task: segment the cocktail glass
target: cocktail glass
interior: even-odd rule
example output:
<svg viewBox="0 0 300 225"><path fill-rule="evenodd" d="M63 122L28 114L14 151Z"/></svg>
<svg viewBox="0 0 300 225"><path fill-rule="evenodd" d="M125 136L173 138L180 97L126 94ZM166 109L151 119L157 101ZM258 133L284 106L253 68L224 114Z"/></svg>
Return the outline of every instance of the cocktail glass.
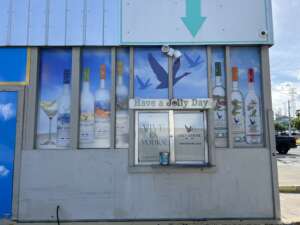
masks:
<svg viewBox="0 0 300 225"><path fill-rule="evenodd" d="M55 100L51 101L41 101L40 105L42 109L49 119L49 124L48 139L41 145L55 145L55 141L52 140L51 131L52 133L52 122L53 116L54 118L58 111L58 108L57 101Z"/></svg>

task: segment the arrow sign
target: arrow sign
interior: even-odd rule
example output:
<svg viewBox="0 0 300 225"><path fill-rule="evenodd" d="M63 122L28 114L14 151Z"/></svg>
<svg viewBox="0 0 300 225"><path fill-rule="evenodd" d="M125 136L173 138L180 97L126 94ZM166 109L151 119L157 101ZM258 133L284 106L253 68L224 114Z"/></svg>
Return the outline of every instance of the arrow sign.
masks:
<svg viewBox="0 0 300 225"><path fill-rule="evenodd" d="M186 2L186 16L181 18L181 19L185 25L192 35L194 37L195 37L202 26L206 19L206 17L202 17L201 12L201 0L185 0Z"/></svg>

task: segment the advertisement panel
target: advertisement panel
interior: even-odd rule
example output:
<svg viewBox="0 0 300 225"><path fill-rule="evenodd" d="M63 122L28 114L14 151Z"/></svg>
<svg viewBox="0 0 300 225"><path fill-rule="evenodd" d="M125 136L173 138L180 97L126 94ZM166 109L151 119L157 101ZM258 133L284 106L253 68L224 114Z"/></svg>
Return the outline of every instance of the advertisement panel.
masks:
<svg viewBox="0 0 300 225"><path fill-rule="evenodd" d="M259 145L263 144L262 108L262 101L261 82L262 78L261 67L261 56L259 47L233 47L231 50L232 83L233 88L231 93L232 117L232 131L235 146L244 146Z"/></svg>
<svg viewBox="0 0 300 225"><path fill-rule="evenodd" d="M40 53L39 88L39 100L37 105L38 109L36 143L36 147L40 149L65 149L70 147L71 135L70 131L71 111L71 64L72 58L71 53L71 49L63 49L42 49Z"/></svg>
<svg viewBox="0 0 300 225"><path fill-rule="evenodd" d="M226 78L227 76L225 68L225 49L222 47L213 47L212 50L212 66L211 64L212 77L211 75L213 90L213 98L215 103L214 116L214 121L215 143L215 147L227 147L228 130L227 121L227 112L226 89Z"/></svg>
<svg viewBox="0 0 300 225"><path fill-rule="evenodd" d="M0 92L0 154L0 218L10 218L12 214L12 207L13 185L14 157L15 150L16 132L16 116L18 100L18 92Z"/></svg>
<svg viewBox="0 0 300 225"><path fill-rule="evenodd" d="M112 87L111 78L111 50L108 48L84 48L82 55L82 59L81 63L82 67L82 84L80 104L80 141L79 139L80 148L109 148L111 145L110 141L111 139L111 85Z"/></svg>

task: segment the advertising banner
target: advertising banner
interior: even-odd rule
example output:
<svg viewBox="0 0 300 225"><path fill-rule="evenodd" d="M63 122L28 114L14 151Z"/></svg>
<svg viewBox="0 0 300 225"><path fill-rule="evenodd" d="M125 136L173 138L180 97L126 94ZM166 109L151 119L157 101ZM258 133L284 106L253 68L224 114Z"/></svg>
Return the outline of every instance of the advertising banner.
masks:
<svg viewBox="0 0 300 225"><path fill-rule="evenodd" d="M256 47L233 47L231 50L232 83L233 88L231 93L232 117L232 131L235 146L244 146L259 145L263 144L262 108L262 91L261 82L262 78L261 69L261 61L260 48Z"/></svg>
<svg viewBox="0 0 300 225"><path fill-rule="evenodd" d="M12 214L12 207L13 185L14 158L15 153L16 131L16 117L18 96L18 92L0 92L0 219L3 218L9 219Z"/></svg>
<svg viewBox="0 0 300 225"><path fill-rule="evenodd" d="M40 55L39 94L37 128L36 147L40 149L64 149L70 147L71 136L70 128L71 114L70 109L71 111L71 64L72 58L71 53L71 49L42 49Z"/></svg>
<svg viewBox="0 0 300 225"><path fill-rule="evenodd" d="M81 148L110 148L111 144L110 142L111 138L111 85L112 87L111 78L111 52L109 48L87 48L83 50L81 65L82 65L82 84L80 104L80 139L79 143Z"/></svg>

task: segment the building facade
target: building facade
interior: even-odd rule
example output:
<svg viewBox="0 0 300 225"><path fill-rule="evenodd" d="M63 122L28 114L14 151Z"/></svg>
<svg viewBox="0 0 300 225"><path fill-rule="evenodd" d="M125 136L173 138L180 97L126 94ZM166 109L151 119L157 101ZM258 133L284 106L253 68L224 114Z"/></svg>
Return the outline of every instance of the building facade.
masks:
<svg viewBox="0 0 300 225"><path fill-rule="evenodd" d="M0 217L22 222L31 221L37 222L70 221L153 221L251 220L274 221L280 220L274 140L273 117L270 93L269 48L273 43L271 0L222 1L216 0L112 0L6 0L0 2L1 10L0 15L0 57L4 63L0 66L0 131L5 134L1 140L5 155L0 160L1 185L6 189L0 197L5 203L0 208Z"/></svg>

